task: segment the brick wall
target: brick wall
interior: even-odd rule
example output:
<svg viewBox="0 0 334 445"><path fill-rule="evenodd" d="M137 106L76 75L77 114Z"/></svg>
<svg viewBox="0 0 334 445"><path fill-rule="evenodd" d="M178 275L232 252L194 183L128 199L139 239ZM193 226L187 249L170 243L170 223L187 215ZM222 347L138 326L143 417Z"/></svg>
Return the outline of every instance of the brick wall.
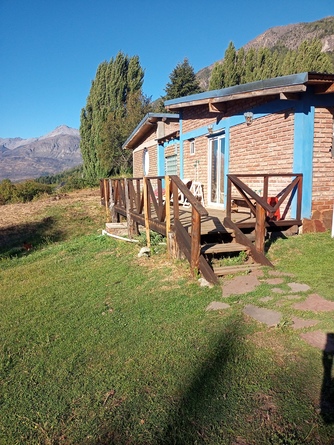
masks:
<svg viewBox="0 0 334 445"><path fill-rule="evenodd" d="M313 231L323 231L331 228L332 222L332 213L334 198L334 152L329 151L333 143L333 125L334 107L329 108L315 108L314 133L313 167L312 202L312 221L304 221L304 232Z"/></svg>
<svg viewBox="0 0 334 445"><path fill-rule="evenodd" d="M294 115L290 109L284 112L271 114L261 118L255 119L252 124L248 126L244 123L231 128L230 131L230 153L229 174L284 173L292 173L293 169L294 122ZM275 196L290 182L291 178L275 178L269 180L269 185L268 196ZM257 180L249 179L244 181L252 188L256 190L263 190L263 182Z"/></svg>

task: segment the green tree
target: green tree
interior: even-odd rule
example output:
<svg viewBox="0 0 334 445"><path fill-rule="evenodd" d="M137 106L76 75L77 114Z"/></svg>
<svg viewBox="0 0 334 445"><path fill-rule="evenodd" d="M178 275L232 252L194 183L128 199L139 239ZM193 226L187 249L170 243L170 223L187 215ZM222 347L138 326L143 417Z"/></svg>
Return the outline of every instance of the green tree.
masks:
<svg viewBox="0 0 334 445"><path fill-rule="evenodd" d="M132 151L122 149L122 145L140 121L151 109L151 105L150 100L139 91L128 93L126 106L124 114L119 112L115 113L109 113L101 134L101 143L98 148L98 155L102 169L106 172L106 176L131 173L132 167Z"/></svg>
<svg viewBox="0 0 334 445"><path fill-rule="evenodd" d="M223 88L224 88L224 68L222 63L220 63L216 62L212 70L210 79L209 84L209 90L217 90Z"/></svg>
<svg viewBox="0 0 334 445"><path fill-rule="evenodd" d="M83 158L83 170L85 179L93 182L100 177L107 176L113 171L118 172L117 154L122 154L121 147L127 136L124 131L119 129L117 122L128 118L128 111L129 97L138 93L137 98L142 96L142 88L144 72L140 65L138 56L129 57L120 51L113 60L113 57L109 63L105 61L100 64L97 70L95 79L93 80L89 94L87 98L86 107L82 109L80 126L81 142L81 150ZM146 109L147 99L139 101L138 105L143 107L143 113ZM127 131L132 131L138 123L139 119L132 129ZM109 155L111 161L107 161ZM111 134L115 130L115 135Z"/></svg>
<svg viewBox="0 0 334 445"><path fill-rule="evenodd" d="M224 79L224 87L234 86L234 85L238 84L237 63L237 53L234 45L233 42L230 42L228 47L225 52L223 65Z"/></svg>
<svg viewBox="0 0 334 445"><path fill-rule="evenodd" d="M200 93L201 89L193 68L189 63L188 59L186 57L183 62L177 64L177 65L169 76L170 80L167 84L165 89L166 95L164 98L166 100L187 96L194 94Z"/></svg>

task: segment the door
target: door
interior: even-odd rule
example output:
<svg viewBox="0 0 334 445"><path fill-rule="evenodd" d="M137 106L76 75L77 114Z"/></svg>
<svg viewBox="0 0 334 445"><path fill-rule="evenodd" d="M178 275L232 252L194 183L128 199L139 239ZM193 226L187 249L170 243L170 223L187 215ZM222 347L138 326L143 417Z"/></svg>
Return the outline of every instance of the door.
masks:
<svg viewBox="0 0 334 445"><path fill-rule="evenodd" d="M225 148L225 135L221 135L221 136L209 139L209 158L208 187L208 191L209 205L220 207L223 207L224 203L224 160Z"/></svg>

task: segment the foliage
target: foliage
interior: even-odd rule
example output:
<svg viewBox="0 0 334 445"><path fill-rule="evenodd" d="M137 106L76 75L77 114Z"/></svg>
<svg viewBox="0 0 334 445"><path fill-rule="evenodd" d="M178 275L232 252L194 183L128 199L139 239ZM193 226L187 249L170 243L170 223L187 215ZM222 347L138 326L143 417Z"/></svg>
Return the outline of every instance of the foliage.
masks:
<svg viewBox="0 0 334 445"><path fill-rule="evenodd" d="M34 180L29 180L21 182L16 184L12 183L8 178L0 182L0 205L11 203L20 202L26 202L31 201L36 198L42 195L47 194L51 194L53 189L50 185L40 183Z"/></svg>
<svg viewBox="0 0 334 445"><path fill-rule="evenodd" d="M201 90L194 71L193 67L189 63L188 59L186 57L182 63L178 63L169 76L170 80L167 84L165 89L166 95L164 98L166 100L187 96L201 92Z"/></svg>
<svg viewBox="0 0 334 445"><path fill-rule="evenodd" d="M86 107L82 109L80 127L81 141L80 145L84 163L84 179L93 180L116 174L123 170L127 170L131 167L129 159L133 153L122 153L122 145L147 111L150 100L142 95L142 89L144 72L140 65L138 56L130 57L119 51L116 57L111 59L109 63L105 61L99 65L86 102ZM137 100L136 107L132 103ZM126 125L122 129L122 123Z"/></svg>
<svg viewBox="0 0 334 445"><path fill-rule="evenodd" d="M314 40L305 41L295 50L289 50L284 47L275 47L271 49L265 48L260 48L256 50L252 48L246 51L242 48L237 52L232 41L225 52L223 63L216 63L212 71L209 86L209 90L219 89L235 85L291 74L308 71L325 72L334 72L334 65L330 55L321 51L322 45L320 39L312 39Z"/></svg>

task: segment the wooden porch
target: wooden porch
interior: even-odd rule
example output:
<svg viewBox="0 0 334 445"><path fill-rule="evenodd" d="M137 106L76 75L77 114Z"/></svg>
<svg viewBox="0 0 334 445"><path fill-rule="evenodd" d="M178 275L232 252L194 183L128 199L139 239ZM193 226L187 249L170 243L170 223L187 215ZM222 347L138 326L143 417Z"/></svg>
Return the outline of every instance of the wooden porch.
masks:
<svg viewBox="0 0 334 445"><path fill-rule="evenodd" d="M229 272L213 270L210 259L216 255L232 254L245 249L256 263L269 266L273 266L265 255L265 238L268 233L282 231L301 224L302 174L228 175L226 211L204 207L181 180L178 176L108 179L100 180L101 202L106 208L107 221L119 222L121 217L126 218L129 238L131 238L141 230L146 230L147 243L150 247L150 230L156 231L167 238L167 250L170 256L177 257L183 254L188 260L194 274L199 272L210 282L217 283L218 276ZM270 184L272 180L285 182L283 188L273 197L269 197ZM245 182L262 184L261 196ZM291 217L293 203L295 216Z"/></svg>

